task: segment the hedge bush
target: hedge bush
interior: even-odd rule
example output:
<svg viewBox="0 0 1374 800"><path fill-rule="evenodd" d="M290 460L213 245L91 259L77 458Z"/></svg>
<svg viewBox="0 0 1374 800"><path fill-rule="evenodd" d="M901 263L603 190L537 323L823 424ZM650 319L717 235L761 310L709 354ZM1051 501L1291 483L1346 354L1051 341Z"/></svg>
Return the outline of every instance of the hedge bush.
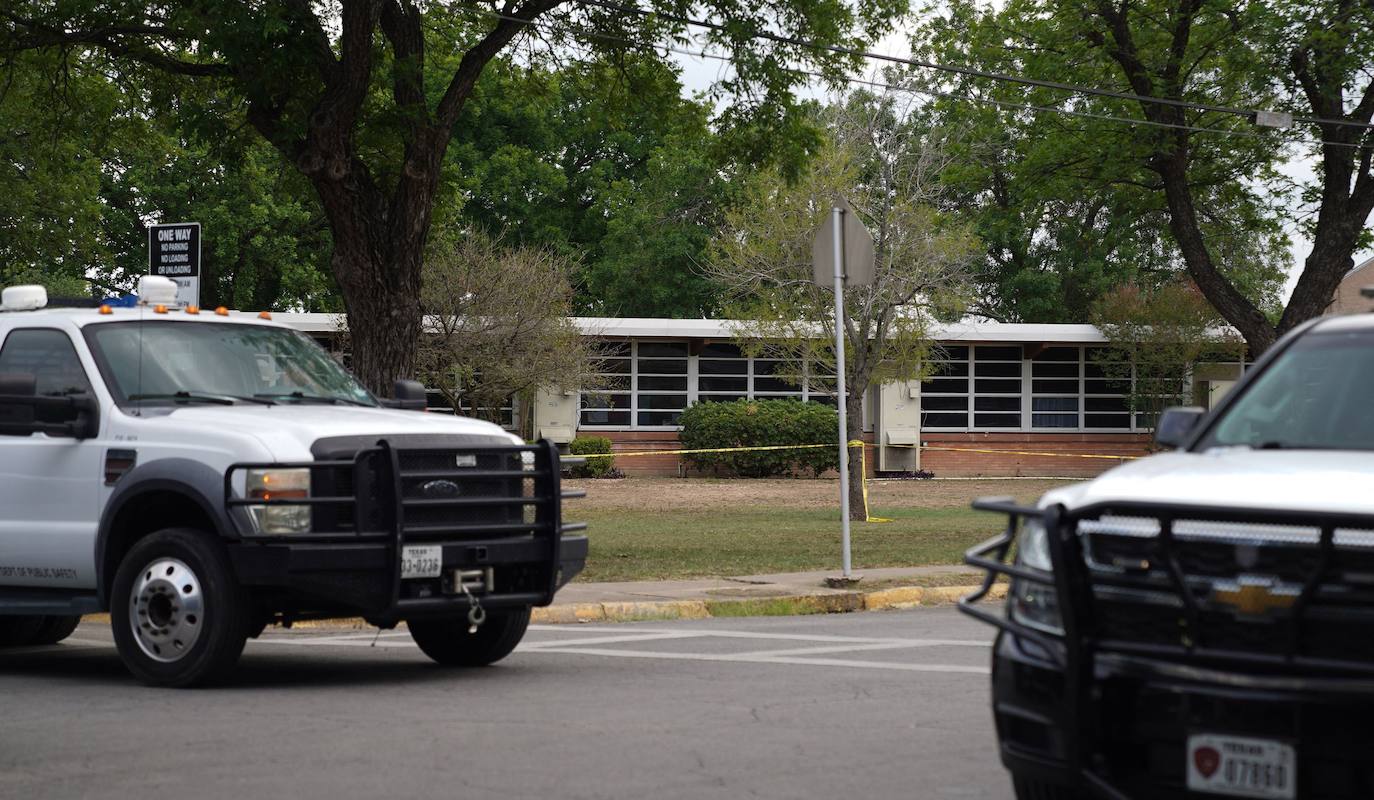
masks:
<svg viewBox="0 0 1374 800"><path fill-rule="evenodd" d="M775 450L740 453L708 453L683 456L689 464L699 469L720 472L743 477L769 477L809 471L816 475L839 466L835 443L837 428L837 410L828 406L791 399L739 400L725 403L705 402L690 407L682 414L680 438L684 449L697 449L830 443L831 447L790 450Z"/></svg>
<svg viewBox="0 0 1374 800"><path fill-rule="evenodd" d="M614 473L614 457L587 458L587 463L569 468L570 477L581 478L602 478ZM612 442L608 437L578 436L569 445L569 455L574 457L592 454L604 454L612 452Z"/></svg>

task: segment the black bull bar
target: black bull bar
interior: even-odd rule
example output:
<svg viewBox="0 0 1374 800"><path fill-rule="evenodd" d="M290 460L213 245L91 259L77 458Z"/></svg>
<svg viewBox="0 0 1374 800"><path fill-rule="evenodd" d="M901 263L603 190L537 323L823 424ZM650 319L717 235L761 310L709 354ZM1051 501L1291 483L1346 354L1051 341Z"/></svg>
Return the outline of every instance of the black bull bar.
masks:
<svg viewBox="0 0 1374 800"><path fill-rule="evenodd" d="M973 507L1007 515L1004 531L967 551L964 561L986 572L979 589L958 602L960 611L1035 646L1063 674L1062 739L1067 770L1082 787L1103 798L1129 798L1096 768L1095 747L1102 719L1100 683L1111 676L1273 695L1374 700L1374 649L1324 641L1322 632L1333 616L1360 628L1366 641L1374 639L1374 516L1323 512L1242 509L1142 502L1100 503L1070 511L1061 506L1023 507L1006 497L975 500ZM1017 587L1031 584L1052 588L1061 619L1058 631L1026 624L1011 613ZM1132 598L1150 599L1172 622L1167 634L1139 635L1115 611L1131 607ZM1051 571L1019 563L1013 550L1028 519L1043 525ZM1285 573L1288 594L1266 588L1231 591L1238 580L1271 570ZM1124 564L1104 561L1104 551L1111 552L1113 526L1124 519L1135 529L1117 535L1130 546ZM1013 582L1001 612L977 605L1004 575ZM1217 561L1218 541L1231 553L1253 547L1252 569L1232 561ZM1266 644L1232 635L1245 627L1264 631Z"/></svg>
<svg viewBox="0 0 1374 800"><path fill-rule="evenodd" d="M342 554L369 547L380 555L387 584L380 603L375 594L349 602L373 618L387 621L470 606L475 601L466 593L418 598L404 596L401 559L407 544L441 545L446 565L454 551L496 565L498 571L504 561L518 560L548 567L536 584L480 598L483 604L498 607L518 605L546 606L552 602L555 592L581 569L586 557L586 537L569 535L585 530L587 524L562 520L562 500L585 496L583 492L562 490L560 468L582 460L561 460L556 445L546 439L530 445L497 445L405 447L380 439L349 458L286 463L235 463L225 471L224 498L242 543L267 547L317 551L335 545ZM310 469L313 486L309 497L246 497L241 489L247 470ZM312 508L311 530L286 534L259 532L249 517L250 507L305 506ZM441 482L460 490L429 497L415 489L426 482Z"/></svg>

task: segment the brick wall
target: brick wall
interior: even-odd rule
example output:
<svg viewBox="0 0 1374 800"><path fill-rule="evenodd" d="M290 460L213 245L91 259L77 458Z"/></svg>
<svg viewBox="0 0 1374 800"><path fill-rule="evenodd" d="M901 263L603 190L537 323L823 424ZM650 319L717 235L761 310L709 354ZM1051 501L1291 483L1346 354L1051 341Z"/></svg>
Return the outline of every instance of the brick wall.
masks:
<svg viewBox="0 0 1374 800"><path fill-rule="evenodd" d="M940 447L1127 456L1146 454L1151 439L1147 434L1085 433L930 433L923 436L923 444ZM940 477L969 477L1046 476L1091 477L1123 462L1113 459L1083 459L1046 456L953 452L926 450L921 455L921 467ZM675 431L590 432L586 434L611 438L615 453L682 449ZM667 454L616 459L616 466L627 475L675 476L680 474L681 456ZM871 475L877 460L870 435L865 435L868 467Z"/></svg>

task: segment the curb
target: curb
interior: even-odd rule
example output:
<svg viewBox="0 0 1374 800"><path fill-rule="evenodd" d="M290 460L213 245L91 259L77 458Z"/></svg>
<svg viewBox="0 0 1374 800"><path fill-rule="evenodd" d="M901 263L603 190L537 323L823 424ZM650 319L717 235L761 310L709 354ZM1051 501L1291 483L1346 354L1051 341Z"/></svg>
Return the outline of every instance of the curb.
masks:
<svg viewBox="0 0 1374 800"><path fill-rule="evenodd" d="M624 622L817 614L906 609L924 606L949 605L978 590L979 585L936 587L897 587L867 592L859 591L731 600L697 600L555 604L547 607L532 609L532 624L616 623ZM359 617L327 620L301 621L293 624L291 629L312 630L372 630L371 626ZM989 592L986 599L1001 600L1007 595L1007 583L996 583ZM109 614L86 615L86 621L109 623Z"/></svg>

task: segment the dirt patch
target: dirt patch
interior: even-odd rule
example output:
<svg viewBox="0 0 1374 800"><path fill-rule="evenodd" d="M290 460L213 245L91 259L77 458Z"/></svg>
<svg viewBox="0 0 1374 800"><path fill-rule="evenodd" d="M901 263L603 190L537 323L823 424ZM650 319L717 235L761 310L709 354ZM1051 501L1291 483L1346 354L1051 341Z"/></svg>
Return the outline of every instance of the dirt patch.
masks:
<svg viewBox="0 0 1374 800"><path fill-rule="evenodd" d="M831 479L741 479L636 477L614 480L567 480L565 486L587 490L587 499L573 502L569 507L574 516L578 508L600 511L628 510L697 511L726 511L739 507L777 507L793 509L834 508L838 502L838 481ZM869 481L870 506L874 508L966 508L973 498L992 495L1012 496L1023 502L1031 502L1049 489L1075 482L1061 479L988 479L966 480L935 479L918 481Z"/></svg>

